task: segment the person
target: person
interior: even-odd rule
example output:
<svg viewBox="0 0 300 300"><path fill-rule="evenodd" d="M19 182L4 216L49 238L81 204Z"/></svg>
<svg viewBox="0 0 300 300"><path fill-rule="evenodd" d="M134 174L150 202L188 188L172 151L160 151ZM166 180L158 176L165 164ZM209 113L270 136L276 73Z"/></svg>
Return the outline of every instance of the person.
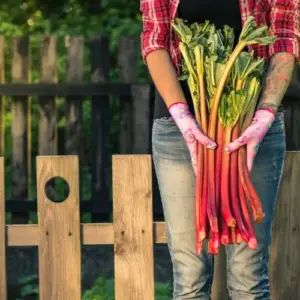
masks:
<svg viewBox="0 0 300 300"><path fill-rule="evenodd" d="M253 184L261 200L265 216L262 224L255 224L255 232L258 242L258 247L256 251L249 249L246 243L228 245L226 248L229 297L234 300L270 300L269 277L269 249L271 237L271 228L277 195L283 168L286 146L285 139L284 116L282 108L282 100L291 80L295 63L299 58L299 0L234 0L225 2L220 0L140 0L140 9L142 14L143 28L141 34L141 52L155 86L156 90L152 136L152 154L163 207L165 220L167 225L168 245L172 262L174 282L173 300L193 299L202 300L210 299L213 276L213 257L208 252L206 244L200 255L196 255L195 244L194 200L196 160L193 158L197 140L214 152L217 144L202 132L200 127L195 125L192 101L186 82L178 80L181 58L178 39L172 28L171 23L177 16L189 23L209 21L219 27L227 24L234 29L237 37L248 16L254 16L256 24L267 25L271 34L276 36L277 40L270 46L253 46L256 55L267 59L267 68L264 83L252 123L240 138L227 145L227 152L235 151L244 144L247 148L247 162ZM187 113L182 117L183 110Z"/></svg>

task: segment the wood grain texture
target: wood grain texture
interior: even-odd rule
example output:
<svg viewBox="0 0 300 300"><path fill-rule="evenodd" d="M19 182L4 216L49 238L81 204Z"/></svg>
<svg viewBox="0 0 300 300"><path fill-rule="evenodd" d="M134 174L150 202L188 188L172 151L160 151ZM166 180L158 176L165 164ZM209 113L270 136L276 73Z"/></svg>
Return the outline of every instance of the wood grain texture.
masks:
<svg viewBox="0 0 300 300"><path fill-rule="evenodd" d="M143 155L127 156L118 155L113 157L113 188L114 210L114 238L115 270L115 300L154 300L154 273L153 250L152 191L151 168L151 157L147 155Z"/></svg>
<svg viewBox="0 0 300 300"><path fill-rule="evenodd" d="M4 96L0 96L0 156L4 156L5 150L5 98ZM5 40L3 36L0 36L0 84L4 84L5 82Z"/></svg>
<svg viewBox="0 0 300 300"><path fill-rule="evenodd" d="M39 115L38 138L38 155L53 155L57 154L57 120L56 113L55 96L39 96ZM55 36L43 36L40 41L40 58L41 62L40 71L41 76L40 81L43 83L57 83L57 42ZM47 195L55 195L55 188L54 184L47 186Z"/></svg>
<svg viewBox="0 0 300 300"><path fill-rule="evenodd" d="M6 271L6 238L5 225L6 221L5 214L5 202L4 198L5 192L4 187L5 189L4 180L4 158L0 156L0 299L3 300L7 300L7 292Z"/></svg>
<svg viewBox="0 0 300 300"><path fill-rule="evenodd" d="M162 222L153 222L152 215L152 202L151 163L150 156L144 155L119 155L113 157L113 169L114 223L98 224L82 224L81 228L83 244L89 245L98 244L115 244L115 264L116 300L125 300L154 299L153 250L153 242L160 243L166 243L166 224ZM67 157L38 157L38 192L40 225L7 225L7 242L8 246L39 245L41 289L48 298L39 299L63 300L80 299L74 297L74 287L80 287L80 262L78 188L78 170L73 170L78 164L77 158L72 156ZM300 210L298 198L298 187L300 175L300 152L287 152L283 174L279 192L273 229L270 262L270 277L272 300L300 300L299 280L300 276L300 262L298 249L300 248ZM69 182L71 194L66 202L55 204L47 200L43 190L43 186L47 180L58 175L63 177ZM227 300L226 285L226 273L225 256L223 252L216 258L215 277L212 300ZM65 293L70 292L73 298L61 298L57 291ZM1 239L6 238L2 231ZM0 258L5 256L0 254ZM59 284L63 282L68 284Z"/></svg>
<svg viewBox="0 0 300 300"><path fill-rule="evenodd" d="M37 185L38 205L39 227L39 268L40 290L40 300L80 300L81 296L81 257L80 234L79 195L79 187L78 156L44 156L39 156L37 159ZM45 185L47 181L56 176L64 178L68 183L70 192L66 200L60 203L55 203L47 199L45 192Z"/></svg>
<svg viewBox="0 0 300 300"><path fill-rule="evenodd" d="M56 116L55 97L51 96L43 96L39 98L39 124L38 131L39 129L38 151L39 155L53 155L57 154L57 132L56 123L57 119ZM41 38L40 45L40 56L41 60L40 75L41 76L40 81L43 83L57 83L57 41L55 36L46 36Z"/></svg>
<svg viewBox="0 0 300 300"><path fill-rule="evenodd" d="M106 245L113 244L114 242L114 237L113 224L111 223L95 223L91 224L82 224L82 243L85 245Z"/></svg>
<svg viewBox="0 0 300 300"><path fill-rule="evenodd" d="M81 225L82 239L82 245L112 245L114 242L114 229L112 223L92 223L90 224L86 223ZM39 229L38 225L33 224L27 225L6 225L7 245L10 246L38 246L39 242ZM154 222L153 225L154 242L160 244L167 243L166 226L165 222Z"/></svg>
<svg viewBox="0 0 300 300"><path fill-rule="evenodd" d="M6 225L7 243L8 246L38 246L39 244L39 229L38 225L32 224L27 224L25 225Z"/></svg>
<svg viewBox="0 0 300 300"><path fill-rule="evenodd" d="M300 167L300 152L287 152L285 160L285 165L282 177L278 200L276 205L275 220L273 225L272 244L270 256L270 269L271 286L272 300L293 300L300 299L300 288L299 284L300 272L300 259L299 255L300 243L300 212L299 189Z"/></svg>
<svg viewBox="0 0 300 300"><path fill-rule="evenodd" d="M77 155L81 158L81 154L82 145L81 141L82 135L82 97L74 96L67 96L66 99L66 121L65 144L65 153L69 155ZM71 37L67 36L65 42L67 50L67 63L66 78L66 82L71 83L81 83L83 78L83 64L84 42L84 38L81 36L75 37Z"/></svg>
<svg viewBox="0 0 300 300"><path fill-rule="evenodd" d="M12 176L12 198L16 200L21 200L28 199L28 185L30 181L29 174L31 174L31 167L29 155L31 147L28 142L30 138L29 106L30 107L28 96L23 96L16 96L12 98ZM29 38L26 36L22 37L17 37L13 38L12 61L12 83L26 83L30 81L29 73L30 67L30 60L31 62L29 47ZM12 222L19 224L27 223L27 214L12 214Z"/></svg>

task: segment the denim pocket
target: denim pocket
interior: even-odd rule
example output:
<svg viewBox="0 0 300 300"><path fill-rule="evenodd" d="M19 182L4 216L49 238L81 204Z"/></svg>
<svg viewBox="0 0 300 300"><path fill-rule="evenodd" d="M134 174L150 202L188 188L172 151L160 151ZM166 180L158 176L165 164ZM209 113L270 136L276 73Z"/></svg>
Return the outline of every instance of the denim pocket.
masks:
<svg viewBox="0 0 300 300"><path fill-rule="evenodd" d="M174 131L179 131L179 130L175 122L172 117L163 117L165 118L155 119L154 119L153 123L153 127L152 129L154 133L166 133Z"/></svg>
<svg viewBox="0 0 300 300"><path fill-rule="evenodd" d="M159 158L165 158L175 160L190 159L190 155L182 134L176 124L172 118L163 118L159 119L155 119L153 124L152 133L152 148L153 154Z"/></svg>

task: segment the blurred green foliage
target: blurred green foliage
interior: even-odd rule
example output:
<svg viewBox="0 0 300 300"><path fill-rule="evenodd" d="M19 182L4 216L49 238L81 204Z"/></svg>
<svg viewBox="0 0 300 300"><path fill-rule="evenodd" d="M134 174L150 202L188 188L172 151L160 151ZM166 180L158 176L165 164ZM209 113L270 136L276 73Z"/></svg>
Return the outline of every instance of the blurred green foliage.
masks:
<svg viewBox="0 0 300 300"><path fill-rule="evenodd" d="M89 38L98 35L108 36L110 51L110 81L118 81L118 74L117 55L119 38L124 35L135 36L139 40L141 29L141 15L139 9L139 0L103 0L99 1L75 0L55 1L33 0L5 0L0 3L0 35L5 36L5 73L6 83L11 81L11 38L15 36L30 35L30 50L32 55L31 82L39 82L39 69L40 63L39 44L42 35L54 35L58 38L57 49L57 59L58 81L65 82L66 57L65 36L76 36L81 35L85 37L84 68L84 81L90 82L90 70L88 42ZM90 134L91 130L91 99L83 99L83 119L85 143L85 163L82 167L83 177L82 185L84 198L89 200L91 196L90 150L91 146ZM11 199L11 165L12 151L11 128L11 99L6 97L6 105L5 124L6 130L5 145L6 199ZM37 154L38 118L38 97L32 97L32 119L31 123L32 131L32 176L29 195L30 199L36 198L35 159ZM111 123L110 131L111 149L112 154L118 152L119 119L119 99L111 97L110 101L111 113L110 117ZM65 112L64 99L58 98L57 103L59 154L64 154L64 142ZM140 53L139 43L137 43L138 61L138 81L148 80ZM36 222L34 215L31 222ZM8 223L10 218L8 213Z"/></svg>
<svg viewBox="0 0 300 300"><path fill-rule="evenodd" d="M110 279L103 277L98 277L94 282L92 286L88 289L83 291L82 300L114 300L114 279ZM38 275L33 275L29 276L25 276L19 280L20 287L20 296L15 300L37 300L39 294L38 279ZM155 282L155 300L169 300L172 296L172 286L170 282L166 282L162 283L159 282Z"/></svg>

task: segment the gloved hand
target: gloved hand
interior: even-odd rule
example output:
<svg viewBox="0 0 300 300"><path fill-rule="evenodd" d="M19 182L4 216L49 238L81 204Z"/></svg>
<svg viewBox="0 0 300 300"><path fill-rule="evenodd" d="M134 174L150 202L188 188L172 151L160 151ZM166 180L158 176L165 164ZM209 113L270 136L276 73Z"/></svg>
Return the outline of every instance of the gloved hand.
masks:
<svg viewBox="0 0 300 300"><path fill-rule="evenodd" d="M266 134L274 121L275 115L271 110L265 109L258 109L255 114L251 124L239 138L227 145L226 149L224 150L230 153L239 149L242 145L247 145L247 165L249 172L251 171L253 164L254 159L258 150L260 144Z"/></svg>
<svg viewBox="0 0 300 300"><path fill-rule="evenodd" d="M177 125L183 136L190 153L191 159L195 174L197 174L197 140L204 146L210 149L215 149L217 145L215 142L205 135L204 135L199 126L194 118L191 114L187 104L182 102L178 102L169 106L169 111L172 117Z"/></svg>

